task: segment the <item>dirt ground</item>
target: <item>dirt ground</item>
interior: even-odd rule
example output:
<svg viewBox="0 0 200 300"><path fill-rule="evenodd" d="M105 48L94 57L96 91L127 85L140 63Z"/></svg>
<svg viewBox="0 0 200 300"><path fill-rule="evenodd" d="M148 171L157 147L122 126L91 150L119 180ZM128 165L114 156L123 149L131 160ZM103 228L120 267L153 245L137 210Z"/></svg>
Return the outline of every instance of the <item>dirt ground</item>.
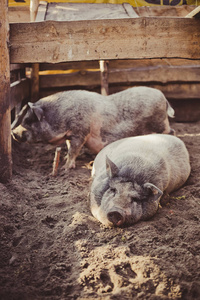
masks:
<svg viewBox="0 0 200 300"><path fill-rule="evenodd" d="M91 216L88 197L90 178L90 162L94 159L88 154L82 154L77 161L77 168L67 173L61 168L64 163L65 147L61 150L61 159L57 177L50 176L55 149L40 145L21 145L13 143L13 180L8 184L0 184L0 285L0 300L95 299L187 299L200 299L200 171L200 122L195 123L172 123L177 134L185 143L190 153L192 172L186 185L170 195L170 203L160 208L155 216L150 221L140 222L128 228L106 228Z"/></svg>

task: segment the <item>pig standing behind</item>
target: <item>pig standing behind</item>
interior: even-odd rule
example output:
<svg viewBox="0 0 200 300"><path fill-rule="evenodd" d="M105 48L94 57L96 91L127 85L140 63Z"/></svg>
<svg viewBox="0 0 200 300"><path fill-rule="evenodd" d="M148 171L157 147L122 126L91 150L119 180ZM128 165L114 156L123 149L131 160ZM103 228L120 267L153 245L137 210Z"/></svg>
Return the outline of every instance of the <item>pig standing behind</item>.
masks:
<svg viewBox="0 0 200 300"><path fill-rule="evenodd" d="M58 145L67 140L68 150L66 168L75 168L75 160L84 144L88 148L94 153L97 153L106 145L121 138L152 133L170 133L171 130L169 126L168 115L173 117L174 111L169 104L162 92L156 89L145 87L134 87L109 96L103 96L97 93L79 90L61 92L44 98L34 103L30 103L23 109L19 115L19 119L15 121L12 127L12 133L15 139L21 142L40 142Z"/></svg>
<svg viewBox="0 0 200 300"><path fill-rule="evenodd" d="M178 138L174 136L159 134L152 134L150 135L126 138L110 144L103 149L95 158L92 172L93 180L91 187L90 200L92 214L102 223L108 226L120 226L124 224L129 225L137 222L140 220L145 220L153 216L157 211L160 199L164 191L169 193L181 187L187 179L190 173L189 154L183 142Z"/></svg>

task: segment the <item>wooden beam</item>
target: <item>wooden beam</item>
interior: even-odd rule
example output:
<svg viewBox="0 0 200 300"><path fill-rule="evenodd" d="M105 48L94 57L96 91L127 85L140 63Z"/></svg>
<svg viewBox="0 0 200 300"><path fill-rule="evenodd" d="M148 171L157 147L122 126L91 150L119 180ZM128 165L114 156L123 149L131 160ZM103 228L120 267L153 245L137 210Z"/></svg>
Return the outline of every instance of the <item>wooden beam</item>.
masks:
<svg viewBox="0 0 200 300"><path fill-rule="evenodd" d="M39 98L39 65L40 64L36 63L32 65L31 78L31 100L32 102L36 102Z"/></svg>
<svg viewBox="0 0 200 300"><path fill-rule="evenodd" d="M80 62L67 62L55 64L47 64L49 63L40 64L40 71L49 70L71 70L69 69L78 70L82 70L95 69L99 69L99 61L82 61Z"/></svg>
<svg viewBox="0 0 200 300"><path fill-rule="evenodd" d="M179 101L187 101L189 102L193 100L198 101L200 108L200 99L199 95L200 87L200 83L185 83L181 84L169 83L164 85L157 83L156 83L149 82L144 84L143 85L158 89L164 92L165 96L170 100L173 100L174 102ZM101 88L100 84L96 85L91 85L89 84L85 86L74 85L63 88L60 87L54 88L49 87L44 89L40 88L40 94L39 92L40 98L63 91L63 90L76 89L85 89L98 92L99 93L101 92ZM134 86L140 86L143 84L138 84L134 85L135 84L109 84L109 94L112 94L131 87Z"/></svg>
<svg viewBox="0 0 200 300"><path fill-rule="evenodd" d="M186 5L174 6L168 5L164 5L162 6L159 5L155 6L144 6L134 7L134 9L140 17L148 17L152 16L167 17L184 17L194 9L194 6Z"/></svg>
<svg viewBox="0 0 200 300"><path fill-rule="evenodd" d="M132 18L137 18L139 17L137 13L135 11L133 7L133 6L128 3L122 3L122 5L124 8L124 9L129 17Z"/></svg>
<svg viewBox="0 0 200 300"><path fill-rule="evenodd" d="M35 102L36 101L38 100L39 96L39 65L38 63L34 63L33 65L32 63L31 80L31 101ZM30 20L31 22L35 22L38 10L39 2L39 0L30 0ZM43 21L44 21L44 19L40 20Z"/></svg>
<svg viewBox="0 0 200 300"><path fill-rule="evenodd" d="M8 11L9 19L9 23L18 23L29 22L30 20L30 14L29 7L27 6L18 6L16 7L9 7Z"/></svg>
<svg viewBox="0 0 200 300"><path fill-rule="evenodd" d="M39 4L39 0L30 0L30 21L33 22L35 21L38 9Z"/></svg>
<svg viewBox="0 0 200 300"><path fill-rule="evenodd" d="M0 3L0 54L1 52L0 59L0 182L6 182L10 180L12 175L12 168L11 147L11 119L9 98L10 94L10 70L8 40L9 42L9 30L8 13L7 0L2 0Z"/></svg>
<svg viewBox="0 0 200 300"><path fill-rule="evenodd" d="M82 87L89 85L100 85L100 71L95 72L93 71L85 71L87 70L83 71L74 72L70 74L58 74L44 75L40 75L40 88L52 88L61 87L78 86L84 86Z"/></svg>
<svg viewBox="0 0 200 300"><path fill-rule="evenodd" d="M28 64L10 64L10 72L17 70L25 69L26 67L30 67L30 65Z"/></svg>
<svg viewBox="0 0 200 300"><path fill-rule="evenodd" d="M192 18L195 17L196 18L200 18L200 6L197 7L184 17L188 18Z"/></svg>
<svg viewBox="0 0 200 300"><path fill-rule="evenodd" d="M142 18L121 19L60 22L50 21L35 23L10 24L11 62L14 63L44 62L55 63L66 61L97 60L124 59L159 58L179 58L200 59L200 19L178 18L174 18L144 17Z"/></svg>
<svg viewBox="0 0 200 300"><path fill-rule="evenodd" d="M186 100L190 101L194 99L198 100L200 104L199 90L200 92L200 84L198 83L170 83L164 85L157 83L148 83L143 85L158 89L162 91L165 95L167 99L174 99L174 101L178 100ZM123 84L113 85L109 84L109 90L110 94L127 89L133 85ZM141 85L139 84L140 85L135 85L137 86Z"/></svg>
<svg viewBox="0 0 200 300"><path fill-rule="evenodd" d="M103 95L107 95L109 94L108 79L108 69L109 63L108 61L100 60L99 63L100 67L101 83L101 94Z"/></svg>
<svg viewBox="0 0 200 300"><path fill-rule="evenodd" d="M109 62L109 70L106 76L110 78L107 80L109 84L143 84L151 82L162 84L171 83L200 83L200 61L192 60L169 60L160 60L128 60L120 61L118 60ZM40 88L48 88L80 86L86 86L99 85L100 70L87 70L87 64L75 63L75 68L80 67L80 71L64 74L46 74L40 75ZM66 64L61 64L61 67L67 67L68 63ZM55 70L59 70L59 64ZM92 67L91 63L90 67Z"/></svg>
<svg viewBox="0 0 200 300"><path fill-rule="evenodd" d="M40 1L38 8L37 14L35 20L35 22L40 22L45 20L45 17L47 12L48 2L44 1Z"/></svg>

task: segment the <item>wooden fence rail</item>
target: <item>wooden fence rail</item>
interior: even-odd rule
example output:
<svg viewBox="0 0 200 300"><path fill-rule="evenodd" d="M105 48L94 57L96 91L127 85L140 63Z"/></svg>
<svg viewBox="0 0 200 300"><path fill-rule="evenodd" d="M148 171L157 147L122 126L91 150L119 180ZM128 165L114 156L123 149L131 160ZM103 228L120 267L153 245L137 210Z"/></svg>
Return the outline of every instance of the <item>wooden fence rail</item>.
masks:
<svg viewBox="0 0 200 300"><path fill-rule="evenodd" d="M143 18L126 19L96 20L61 22L51 21L32 23L10 24L10 55L11 63L40 63L45 62L54 63L72 61L93 60L132 59L157 58L179 58L200 59L200 19L172 18L148 17L150 18L142 17Z"/></svg>

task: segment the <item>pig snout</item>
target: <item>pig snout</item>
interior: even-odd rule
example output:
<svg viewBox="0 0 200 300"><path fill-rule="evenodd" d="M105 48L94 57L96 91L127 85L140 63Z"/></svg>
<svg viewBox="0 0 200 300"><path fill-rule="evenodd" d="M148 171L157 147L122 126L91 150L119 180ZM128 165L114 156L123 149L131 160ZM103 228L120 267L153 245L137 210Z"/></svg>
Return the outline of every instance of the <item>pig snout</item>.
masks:
<svg viewBox="0 0 200 300"><path fill-rule="evenodd" d="M29 134L27 130L23 127L20 124L16 129L12 130L11 135L12 133L12 136L16 141L21 142L27 142L28 140Z"/></svg>
<svg viewBox="0 0 200 300"><path fill-rule="evenodd" d="M107 215L108 220L115 226L119 226L123 225L125 221L125 217L124 217L123 213L116 210L115 210L108 212Z"/></svg>

